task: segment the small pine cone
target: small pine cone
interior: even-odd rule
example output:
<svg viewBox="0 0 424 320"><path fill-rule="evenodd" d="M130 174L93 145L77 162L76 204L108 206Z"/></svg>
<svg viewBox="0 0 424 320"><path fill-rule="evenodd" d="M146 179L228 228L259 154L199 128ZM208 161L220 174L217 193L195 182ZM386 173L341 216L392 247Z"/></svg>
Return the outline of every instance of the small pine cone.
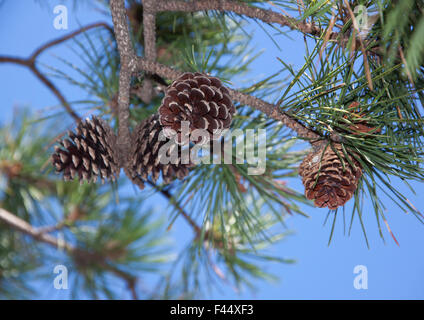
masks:
<svg viewBox="0 0 424 320"><path fill-rule="evenodd" d="M166 91L159 110L159 119L161 124L165 129L165 133L170 138L169 128L177 133L179 143L182 139L181 134L181 122L185 121L189 122L189 132L198 129L208 130L211 137L214 133L218 136L221 131L230 127L235 109L228 90L219 79L202 73L184 73L169 86Z"/></svg>
<svg viewBox="0 0 424 320"><path fill-rule="evenodd" d="M359 102L352 102L347 109L350 113L349 114L351 119L349 120L353 123L347 127L347 130L344 130L338 127L338 130L346 133L354 135L373 134L381 132L381 128L377 128L372 126L365 120L361 119L364 115L361 111ZM342 118L349 119L348 113ZM353 111L358 108L358 112ZM369 136L364 135L368 138Z"/></svg>
<svg viewBox="0 0 424 320"><path fill-rule="evenodd" d="M144 120L136 127L132 136L132 161L131 165L133 180L138 179L142 182L138 184L142 189L144 186L143 182L147 180L150 175L154 183L159 177L161 171L164 183L168 184L175 178L182 179L187 176L189 172L189 168L193 166L189 160L182 159L181 154L178 149L178 143L173 142L172 147L167 149L166 154L160 154L161 147L171 141L163 134L163 129L159 121L159 115L155 114ZM176 163L165 163L161 163L161 159L166 162L165 157L168 158L171 154L171 148L177 149L178 154Z"/></svg>
<svg viewBox="0 0 424 320"><path fill-rule="evenodd" d="M116 137L108 124L104 121L93 116L92 120L88 119L79 123L76 129L76 133L69 131L68 133L69 139L66 138L59 142L63 148L55 145L55 152L52 156L52 164L56 169L56 173L63 172L63 177L65 181L72 180L77 176L82 184L84 180L91 182L96 182L99 175L103 183L105 178L115 180L119 173L119 168L114 151L116 141Z"/></svg>
<svg viewBox="0 0 424 320"><path fill-rule="evenodd" d="M302 181L305 187L305 195L307 199L314 200L314 204L318 207L327 207L332 210L344 205L353 195L357 187L362 174L362 169L359 162L353 156L349 155L349 161L347 160L340 144L334 144L333 146L337 151L339 155L328 145L325 151L321 149L317 151L309 153L302 162L299 168L299 173L302 178ZM343 163L339 157L343 158Z"/></svg>

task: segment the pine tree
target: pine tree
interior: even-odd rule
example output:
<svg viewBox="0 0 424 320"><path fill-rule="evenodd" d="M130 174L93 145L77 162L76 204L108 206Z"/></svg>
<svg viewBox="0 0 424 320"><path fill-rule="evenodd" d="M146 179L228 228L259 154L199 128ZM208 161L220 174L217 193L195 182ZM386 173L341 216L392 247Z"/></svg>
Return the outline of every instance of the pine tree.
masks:
<svg viewBox="0 0 424 320"><path fill-rule="evenodd" d="M380 224L387 221L381 196L386 194L404 211L411 212L419 222L424 222L421 214L401 191L392 186L389 179L396 176L406 182L423 180L423 123L421 115L424 101L424 6L420 1L294 0L201 0L188 2L179 0L103 0L93 6L105 13L105 22L91 24L41 45L27 58L0 55L0 63L12 63L26 67L58 98L62 112L40 118L23 110L16 112L13 122L0 130L0 298L32 298L36 290L28 284L32 276L52 273L46 266L58 264L72 266L72 297L123 298L115 288L118 282L126 286L129 299L158 299L208 297L205 283L239 289L250 286L253 279L274 279L261 267L269 263L291 263L280 254L270 253L269 248L287 235L283 220L290 214L308 215L299 206L325 207L332 219L331 238L337 216L348 207L352 210L351 223L358 218L366 240L366 228L361 218L373 212L363 210L365 200L371 201L382 239L384 231ZM289 29L305 38L304 65L297 71L285 60L274 61L276 73L260 80L249 72L258 54L245 27L253 24L270 26L283 35ZM263 129L266 134L266 169L259 174L252 174L245 158L240 160L237 138L226 144L225 136L212 136L228 128L243 131ZM182 121L189 121L189 134L198 129L207 129L208 139L192 141L189 147L200 146L208 152L221 145L220 158L194 163L184 157ZM79 66L64 57L59 58L62 68L42 65L37 61L43 52L66 42L81 59ZM192 230L187 243L178 248L173 246L167 231L175 227L176 221L184 220ZM61 79L85 91L89 98L66 99L54 79ZM176 150L174 164L161 165L159 151L165 144ZM169 202L169 210L162 214L150 205L152 197ZM146 290L139 279L149 274L155 283L152 290ZM304 190L289 187L287 182L295 179L303 182ZM367 16L358 13L357 7L366 8ZM230 162L224 161L231 150Z"/></svg>

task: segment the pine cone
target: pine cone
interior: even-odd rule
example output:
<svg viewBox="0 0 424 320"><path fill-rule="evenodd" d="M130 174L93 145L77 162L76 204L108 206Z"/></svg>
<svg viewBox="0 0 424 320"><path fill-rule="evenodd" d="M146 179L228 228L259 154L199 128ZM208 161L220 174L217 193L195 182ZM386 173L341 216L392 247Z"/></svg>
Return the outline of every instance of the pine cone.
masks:
<svg viewBox="0 0 424 320"><path fill-rule="evenodd" d="M196 129L205 129L209 131L210 136L230 127L235 108L230 97L228 90L219 79L200 73L184 73L167 88L159 110L159 119L162 126L166 129L165 134L170 137L168 129L173 129L177 134L179 143L182 139L181 134L181 121L188 121L190 132Z"/></svg>
<svg viewBox="0 0 424 320"><path fill-rule="evenodd" d="M314 204L318 207L327 207L332 210L344 205L353 195L358 185L360 177L362 176L362 169L359 162L353 156L349 155L349 162L346 158L340 144L334 144L333 148L337 150L339 156L334 151L331 146L327 146L325 152L321 149L315 152L312 152L307 155L299 167L299 173L302 178L302 181L305 187L305 195L307 199L314 200ZM339 157L343 159L343 164Z"/></svg>
<svg viewBox="0 0 424 320"><path fill-rule="evenodd" d="M361 119L364 115L360 107L360 103L355 101L350 104L347 109L350 113L342 117L348 120L350 114L350 121L353 123L347 127L347 130L343 130L342 128L338 128L338 132L339 131L349 134L356 135L370 134L364 137L371 137L371 134L377 133L381 133L381 128L377 128L372 126L365 120ZM358 112L353 111L358 107Z"/></svg>
<svg viewBox="0 0 424 320"><path fill-rule="evenodd" d="M182 159L181 154L178 150L178 154L176 163L165 163L161 163L161 159L165 162L165 157L170 157L171 149L169 148L165 154L160 154L161 147L170 141L164 134L159 121L159 115L154 114L140 123L136 128L132 136L132 149L131 151L133 162L131 162L133 179L137 178L142 181L147 181L149 175L155 183L159 177L161 171L164 183L170 183L175 177L182 179L189 174L189 168L193 166L187 158L187 163ZM174 142L171 148L178 148L178 144ZM140 188L145 186L141 183Z"/></svg>
<svg viewBox="0 0 424 320"><path fill-rule="evenodd" d="M63 148L55 145L55 152L52 156L52 164L56 169L56 173L63 172L64 181L73 180L77 175L81 183L85 180L89 182L96 182L99 175L103 183L105 179L111 178L114 181L119 174L119 169L114 151L116 141L116 137L108 124L102 120L93 116L92 120L88 119L79 123L76 129L76 133L69 131L68 133L69 139L63 139L60 143Z"/></svg>

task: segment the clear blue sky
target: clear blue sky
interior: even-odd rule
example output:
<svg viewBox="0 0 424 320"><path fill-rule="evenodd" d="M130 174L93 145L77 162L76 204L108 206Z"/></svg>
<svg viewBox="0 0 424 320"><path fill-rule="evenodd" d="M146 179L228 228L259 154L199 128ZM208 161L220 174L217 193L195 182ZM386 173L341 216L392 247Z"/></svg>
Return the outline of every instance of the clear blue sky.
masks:
<svg viewBox="0 0 424 320"><path fill-rule="evenodd" d="M343 224L339 218L331 245L327 246L330 229L329 225L322 227L327 210L321 209L303 208L311 215L309 219L299 216L294 216L287 220L288 228L296 233L272 248L275 253L298 260L296 264L288 265L269 264L263 267L280 276L281 280L277 283L258 282L255 292L245 291L238 295L229 288L214 293L210 298L225 299L391 299L424 299L424 255L421 246L424 242L424 226L419 223L413 215L404 213L389 201L385 201L387 208L386 217L400 244L396 245L385 230L386 245L382 242L378 234L373 210L369 202L365 203L364 218L371 248L367 249L358 220L355 220L351 236L343 235ZM62 1L48 1L49 6L36 4L31 0L5 1L0 10L0 53L26 57L40 44L77 28L79 24L84 24L104 20L104 16L81 5L76 16L70 6L68 31L53 29L53 7ZM56 98L24 67L0 64L0 122L3 123L9 119L14 106L27 105L36 110L58 105ZM255 27L254 43L259 48L264 48L266 52L254 63L252 72L263 75L268 75L275 72L278 57L297 66L303 63L304 50L303 41L292 32L293 41L281 35L274 37L281 46L281 52L259 27ZM365 265L368 269L368 290L356 290L353 286L353 270L356 265ZM66 44L44 53L41 60L51 65L59 65L53 55L68 57L70 53ZM424 190L422 183L411 183L417 195L405 189L405 193L419 210L424 211L424 200L421 195ZM63 82L55 81L68 100L79 100L81 92ZM173 229L173 237L184 238L188 229L180 219ZM44 298L60 298L47 288L43 288ZM298 180L296 188L303 188ZM402 186L395 180L394 185ZM347 216L351 215L348 209Z"/></svg>

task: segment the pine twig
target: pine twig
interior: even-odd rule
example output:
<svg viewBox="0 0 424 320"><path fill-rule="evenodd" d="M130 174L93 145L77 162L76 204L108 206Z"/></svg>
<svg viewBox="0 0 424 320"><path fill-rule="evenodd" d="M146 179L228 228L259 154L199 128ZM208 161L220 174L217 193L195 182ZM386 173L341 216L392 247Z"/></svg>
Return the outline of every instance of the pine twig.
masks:
<svg viewBox="0 0 424 320"><path fill-rule="evenodd" d="M172 194L167 190L162 189L160 188L154 183L149 180L146 181L154 188L162 194L171 203L190 225L196 233L196 237L200 235L202 230L201 229L196 223L185 211L178 203L174 198Z"/></svg>
<svg viewBox="0 0 424 320"><path fill-rule="evenodd" d="M0 207L0 221L2 221L16 230L30 236L34 239L41 242L45 243L57 248L63 248L70 253L76 249L68 243L62 243L56 238L47 234L41 233L26 221L7 211Z"/></svg>
<svg viewBox="0 0 424 320"><path fill-rule="evenodd" d="M283 14L278 13L272 10L263 9L255 7L239 2L228 0L201 0L186 2L187 1L169 0L155 0L155 6L156 12L165 11L176 11L191 12L208 10L227 11L252 18L257 19L269 24L273 23L288 27L293 30L301 31L302 33L314 35L320 35L322 32L321 28L312 23L298 20Z"/></svg>
<svg viewBox="0 0 424 320"><path fill-rule="evenodd" d="M80 28L77 30L62 37L53 40L46 43L38 48L26 59L17 57L5 56L0 56L0 63L12 63L24 66L30 69L33 73L57 98L66 110L71 116L75 121L79 122L81 119L79 115L74 111L63 95L60 91L44 74L40 72L36 65L36 61L40 54L41 54L46 50L52 47L62 43L86 31L94 28L103 27L112 32L112 28L106 23L102 22L91 24Z"/></svg>
<svg viewBox="0 0 424 320"><path fill-rule="evenodd" d="M138 299L138 297L135 288L137 278L123 271L116 267L109 264L100 256L73 246L67 242L56 238L46 233L40 232L40 229L36 229L30 224L24 220L2 208L0 208L0 221L3 222L12 228L31 237L35 240L50 245L57 249L65 249L66 252L73 256L83 257L86 259L91 259L97 263L106 270L114 274L125 281L133 299Z"/></svg>
<svg viewBox="0 0 424 320"><path fill-rule="evenodd" d="M288 15L279 13L272 10L264 9L252 6L241 2L229 0L198 0L194 1L166 0L155 0L155 8L156 12L171 11L192 12L214 10L224 12L230 12L264 22L270 24L277 24L283 27L288 27L292 30L296 30L302 32L305 36L307 34L318 37L322 36L325 30L313 22L308 22L305 20L299 20ZM349 39L341 33L333 31L328 33L328 40L336 40L342 43L346 43ZM356 48L360 48L360 43L359 39L355 39ZM302 0L302 7L304 7Z"/></svg>
<svg viewBox="0 0 424 320"><path fill-rule="evenodd" d="M47 234L61 230L66 227L68 226L66 219L56 224L43 227L37 229L37 232L40 234Z"/></svg>
<svg viewBox="0 0 424 320"><path fill-rule="evenodd" d="M38 56L43 52L48 49L61 43L71 39L78 35L87 31L94 28L98 28L101 27L106 29L112 34L113 34L113 30L111 26L108 24L104 22L97 22L80 28L75 31L54 40L50 41L47 43L41 46L33 52L29 59L33 60L35 61Z"/></svg>

